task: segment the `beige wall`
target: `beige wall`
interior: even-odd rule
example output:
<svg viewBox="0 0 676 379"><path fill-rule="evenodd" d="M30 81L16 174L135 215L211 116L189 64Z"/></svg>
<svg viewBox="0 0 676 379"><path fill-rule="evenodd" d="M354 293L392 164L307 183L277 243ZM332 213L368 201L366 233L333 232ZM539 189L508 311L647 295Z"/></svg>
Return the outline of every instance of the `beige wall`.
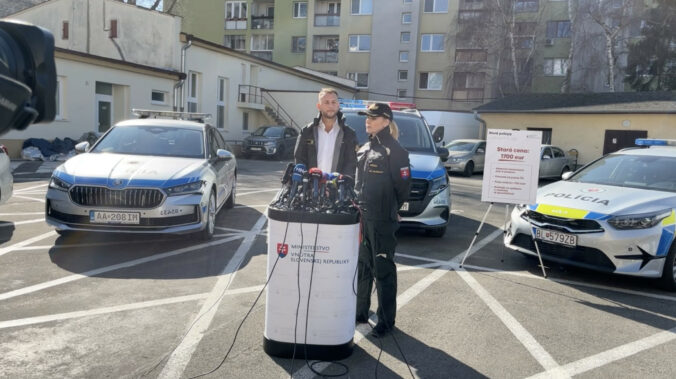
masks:
<svg viewBox="0 0 676 379"><path fill-rule="evenodd" d="M578 164L585 164L601 156L603 152L605 130L647 130L649 138L661 138L676 139L676 115L672 114L506 114L488 113L479 115L487 124L487 129L509 129L546 128L552 128L552 144L567 150L572 149L577 149L579 153Z"/></svg>

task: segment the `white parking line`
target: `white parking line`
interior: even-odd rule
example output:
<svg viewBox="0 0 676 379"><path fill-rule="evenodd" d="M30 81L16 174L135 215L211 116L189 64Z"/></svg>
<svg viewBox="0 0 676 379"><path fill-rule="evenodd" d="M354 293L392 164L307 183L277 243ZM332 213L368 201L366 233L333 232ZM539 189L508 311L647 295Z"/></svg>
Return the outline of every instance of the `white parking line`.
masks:
<svg viewBox="0 0 676 379"><path fill-rule="evenodd" d="M45 184L42 184L25 188L18 189L14 189L13 193L21 193L25 191L31 190L37 188L45 187L48 186L48 183L43 183Z"/></svg>
<svg viewBox="0 0 676 379"><path fill-rule="evenodd" d="M239 192L238 191L237 196L244 196L257 193L268 192L277 192L280 190L278 189L267 189L263 190L259 190L241 193Z"/></svg>
<svg viewBox="0 0 676 379"><path fill-rule="evenodd" d="M123 245L142 244L146 244L158 242L165 242L167 239L149 239L145 240L120 240L105 242L80 243L72 244L46 245L35 245L16 248L13 250L20 251L43 250L56 249L67 249L78 248L93 247L108 246Z"/></svg>
<svg viewBox="0 0 676 379"><path fill-rule="evenodd" d="M26 212L8 213L0 213L0 216L15 216L34 215L44 215L45 212L43 211L41 212Z"/></svg>
<svg viewBox="0 0 676 379"><path fill-rule="evenodd" d="M173 351L168 359L167 363L158 377L161 378L178 378L182 377L184 371L202 338L206 333L221 302L224 294L233 281L243 261L248 254L257 236L267 220L265 214L260 217L250 232L246 234L244 239L235 253L221 273L217 281L194 321L180 343Z"/></svg>
<svg viewBox="0 0 676 379"><path fill-rule="evenodd" d="M17 194L13 195L13 198L19 198L29 200L36 201L40 202L45 203L45 199L41 198L37 199L26 196L15 195Z"/></svg>
<svg viewBox="0 0 676 379"><path fill-rule="evenodd" d="M29 239L25 240L4 248L0 248L0 256L10 252L16 249L33 243L52 236L56 235L56 231L51 231L46 233L45 233Z"/></svg>
<svg viewBox="0 0 676 379"><path fill-rule="evenodd" d="M24 295L60 285L68 283L100 274L124 268L132 267L138 265L170 257L210 246L214 246L232 241L243 237L239 235L232 237L191 246L171 251L164 253L120 263L91 270L85 272L80 274L74 274L58 279L11 291L0 294L0 301L15 297Z"/></svg>
<svg viewBox="0 0 676 379"><path fill-rule="evenodd" d="M12 225L19 225L32 223L41 222L45 220L44 218L39 218L37 219L28 220L13 222L0 222L0 227Z"/></svg>
<svg viewBox="0 0 676 379"><path fill-rule="evenodd" d="M258 204L254 205L238 205L233 208L262 208L267 207L270 205L268 204Z"/></svg>

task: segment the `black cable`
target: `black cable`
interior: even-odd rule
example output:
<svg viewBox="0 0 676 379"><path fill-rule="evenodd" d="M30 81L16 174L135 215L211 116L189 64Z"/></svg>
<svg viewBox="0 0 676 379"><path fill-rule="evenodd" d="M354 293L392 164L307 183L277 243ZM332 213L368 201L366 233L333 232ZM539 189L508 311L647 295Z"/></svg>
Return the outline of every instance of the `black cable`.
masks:
<svg viewBox="0 0 676 379"><path fill-rule="evenodd" d="M297 286L298 298L296 312L295 316L294 335L293 351L291 361L290 378L294 377L293 376L294 362L296 353L297 341L297 330L298 316L301 298L300 285L300 266L303 250L303 245L304 241L302 223L300 223L300 236L301 238L299 252L297 268Z"/></svg>
<svg viewBox="0 0 676 379"><path fill-rule="evenodd" d="M194 379L202 377L210 374L218 370L223 365L235 344L239 331L257 303L268 284L272 277L277 264L281 256L278 253L277 257L264 286L259 293L256 298L254 302L240 323L233 338L233 340L228 350L220 363L215 368L208 372L191 377L188 379ZM285 232L282 244L282 248L285 243L287 236L289 221L286 224Z"/></svg>

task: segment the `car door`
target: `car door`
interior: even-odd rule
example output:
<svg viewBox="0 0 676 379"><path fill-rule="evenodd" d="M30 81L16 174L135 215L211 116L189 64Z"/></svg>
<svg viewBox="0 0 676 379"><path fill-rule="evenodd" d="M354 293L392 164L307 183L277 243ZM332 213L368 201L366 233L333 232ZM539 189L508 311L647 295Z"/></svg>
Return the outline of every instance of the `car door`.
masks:
<svg viewBox="0 0 676 379"><path fill-rule="evenodd" d="M552 153L551 148L547 146L543 148L541 154L541 158L539 172L539 177L548 177L552 176L552 166L554 162Z"/></svg>
<svg viewBox="0 0 676 379"><path fill-rule="evenodd" d="M485 163L485 151L486 143L484 142L480 142L477 147L475 154L475 169L483 171Z"/></svg>
<svg viewBox="0 0 676 379"><path fill-rule="evenodd" d="M214 183L217 189L217 194L216 198L218 208L223 203L229 194L227 186L227 171L226 162L217 158L217 151L219 148L218 141L216 135L218 132L211 127L207 131L208 139L207 137L208 159L210 164L213 168L215 174Z"/></svg>
<svg viewBox="0 0 676 379"><path fill-rule="evenodd" d="M236 161L234 158L229 160L225 161L224 170L225 168L225 177L224 181L225 191L226 194L223 200L225 201L230 195L232 191L236 188ZM217 129L213 129L214 131L217 143L219 149L223 149L228 151L232 154L232 150L230 147L225 141L223 137Z"/></svg>
<svg viewBox="0 0 676 379"><path fill-rule="evenodd" d="M292 151L295 147L295 143L297 138L297 134L295 130L291 128L286 128L285 131L284 135L285 147L285 151Z"/></svg>
<svg viewBox="0 0 676 379"><path fill-rule="evenodd" d="M551 147L555 163L552 174L558 176L563 173L562 172L564 168L568 166L569 170L570 169L569 165L568 160L565 153L560 148L556 147Z"/></svg>

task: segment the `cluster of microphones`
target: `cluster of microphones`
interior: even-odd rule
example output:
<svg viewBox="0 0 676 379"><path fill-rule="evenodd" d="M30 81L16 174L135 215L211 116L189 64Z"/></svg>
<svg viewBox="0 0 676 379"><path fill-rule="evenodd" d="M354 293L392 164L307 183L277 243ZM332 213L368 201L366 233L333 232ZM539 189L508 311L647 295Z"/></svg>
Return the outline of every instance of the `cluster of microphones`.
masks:
<svg viewBox="0 0 676 379"><path fill-rule="evenodd" d="M337 172L327 173L316 167L308 169L304 164L297 164L289 163L282 178L282 187L270 206L284 210L293 210L309 212L334 213L350 213L357 212L354 204L356 197L354 190L354 180L351 176L342 174Z"/></svg>

